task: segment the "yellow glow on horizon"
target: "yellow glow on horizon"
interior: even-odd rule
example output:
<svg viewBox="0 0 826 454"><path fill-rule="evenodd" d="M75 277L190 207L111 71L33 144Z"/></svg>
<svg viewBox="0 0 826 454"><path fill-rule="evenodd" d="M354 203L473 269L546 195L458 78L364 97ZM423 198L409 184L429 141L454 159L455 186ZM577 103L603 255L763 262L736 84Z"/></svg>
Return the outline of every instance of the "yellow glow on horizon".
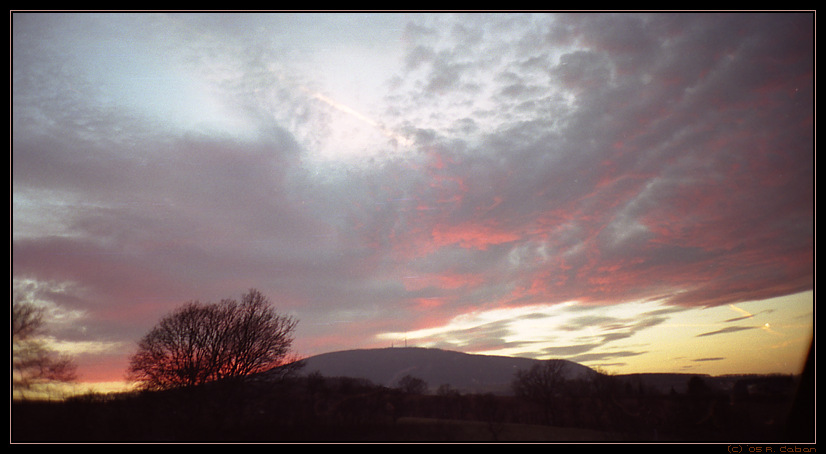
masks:
<svg viewBox="0 0 826 454"><path fill-rule="evenodd" d="M37 390L13 390L12 399L31 399L60 400L78 396L98 395L129 392L134 390L134 385L125 381L102 381L98 382L83 382L61 383L54 383Z"/></svg>
<svg viewBox="0 0 826 454"><path fill-rule="evenodd" d="M485 337L485 327L495 324L509 333L497 339L503 347L469 351L479 354L569 359L590 367L598 367L616 373L700 373L714 375L749 373L800 373L811 343L813 328L813 292L805 292L796 295L708 308L676 308L660 302L629 303L610 306L579 306L574 302L472 312L456 317L444 325L407 332L390 332L379 335L379 339L406 340L420 346L451 346L457 350L472 349L475 341L485 344L496 339L481 339L473 336L474 331ZM742 316L731 318L730 312L734 311Z"/></svg>
<svg viewBox="0 0 826 454"><path fill-rule="evenodd" d="M613 306L581 306L574 302L552 305L535 305L517 308L504 308L467 313L442 326L404 332L389 332L379 335L379 339L399 341L406 340L417 346L437 346L442 348L451 343L458 352L473 344L473 331L494 324L507 327L510 334L502 339L503 348L467 351L471 353L492 355L568 359L617 374L642 373L694 373L714 375L743 374L800 373L812 341L813 323L813 292L804 293L761 301L739 303L737 312L754 314L752 318L730 322L732 307L693 308L669 314L666 321L642 328L634 327L635 322L649 319L653 312L670 308L665 304L653 302L624 304ZM535 355L543 349L587 345L610 333L626 333L627 338L601 344L585 352L590 354L607 355L629 351L640 354L604 359L578 361L575 355ZM131 391L132 385L123 381L78 382L51 389L52 395L66 396ZM509 342L522 342L521 346L505 347ZM581 324L586 316L594 322L589 325Z"/></svg>

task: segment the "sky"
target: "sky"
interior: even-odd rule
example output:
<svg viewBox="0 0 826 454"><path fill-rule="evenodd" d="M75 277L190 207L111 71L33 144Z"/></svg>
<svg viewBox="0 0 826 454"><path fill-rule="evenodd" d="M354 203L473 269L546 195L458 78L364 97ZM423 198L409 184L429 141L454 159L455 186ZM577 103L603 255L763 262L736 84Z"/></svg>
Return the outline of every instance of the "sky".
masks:
<svg viewBox="0 0 826 454"><path fill-rule="evenodd" d="M814 13L675 13L35 13L11 13L11 250L13 299L35 303L48 311L51 346L74 357L82 381L99 384L122 381L137 342L164 316L187 301L216 302L256 288L269 297L278 312L298 319L293 350L300 357L347 349L416 346L483 354L566 359L614 373L798 373L814 332Z"/></svg>

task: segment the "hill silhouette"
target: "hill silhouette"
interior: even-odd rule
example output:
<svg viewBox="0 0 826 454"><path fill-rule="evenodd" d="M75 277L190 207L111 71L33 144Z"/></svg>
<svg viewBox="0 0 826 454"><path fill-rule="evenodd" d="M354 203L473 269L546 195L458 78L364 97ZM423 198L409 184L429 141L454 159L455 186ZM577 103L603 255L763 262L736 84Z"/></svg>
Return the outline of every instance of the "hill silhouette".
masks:
<svg viewBox="0 0 826 454"><path fill-rule="evenodd" d="M408 375L424 380L432 391L445 384L462 393L480 393L509 394L515 374L518 370L527 370L543 360L526 358L470 354L439 349L412 347L398 348L360 349L334 352L317 355L306 359L302 374L310 374L316 372L327 377L345 377L365 379L375 384L390 387L396 386L401 378ZM596 372L587 367L570 361L562 360L565 365L562 369L566 379L584 378Z"/></svg>

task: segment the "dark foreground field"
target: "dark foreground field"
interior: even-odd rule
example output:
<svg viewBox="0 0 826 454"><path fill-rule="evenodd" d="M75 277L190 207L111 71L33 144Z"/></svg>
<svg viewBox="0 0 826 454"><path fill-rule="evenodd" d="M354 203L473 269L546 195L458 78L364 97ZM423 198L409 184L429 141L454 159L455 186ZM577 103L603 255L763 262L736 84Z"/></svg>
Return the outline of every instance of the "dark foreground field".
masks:
<svg viewBox="0 0 826 454"><path fill-rule="evenodd" d="M592 390L587 383L569 383L564 394L555 397L551 407L516 397L487 394L461 394L442 389L436 394L407 393L358 380L315 376L264 382L229 383L186 391L143 393L112 396L89 395L62 402L14 402L12 406L11 436L14 443L39 442L438 442L770 442L807 442L814 421L795 420L790 392L756 392L735 394L707 389L687 393L661 393L617 382L610 392Z"/></svg>

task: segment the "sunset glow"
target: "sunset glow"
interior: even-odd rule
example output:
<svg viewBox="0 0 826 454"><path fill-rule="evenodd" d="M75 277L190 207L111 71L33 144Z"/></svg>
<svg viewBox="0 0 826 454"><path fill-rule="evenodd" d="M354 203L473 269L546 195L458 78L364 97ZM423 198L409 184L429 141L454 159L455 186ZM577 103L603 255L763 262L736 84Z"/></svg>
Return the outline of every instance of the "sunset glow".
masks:
<svg viewBox="0 0 826 454"><path fill-rule="evenodd" d="M257 288L282 312L298 319L295 350L302 357L339 350L409 345L483 354L566 359L610 372L800 373L814 330L814 17L809 13L589 14L557 13L390 14L184 13L16 13L12 15L12 289L15 297L47 309L50 346L75 357L83 385L102 391L120 386L137 341L162 317L188 300L217 301Z"/></svg>

